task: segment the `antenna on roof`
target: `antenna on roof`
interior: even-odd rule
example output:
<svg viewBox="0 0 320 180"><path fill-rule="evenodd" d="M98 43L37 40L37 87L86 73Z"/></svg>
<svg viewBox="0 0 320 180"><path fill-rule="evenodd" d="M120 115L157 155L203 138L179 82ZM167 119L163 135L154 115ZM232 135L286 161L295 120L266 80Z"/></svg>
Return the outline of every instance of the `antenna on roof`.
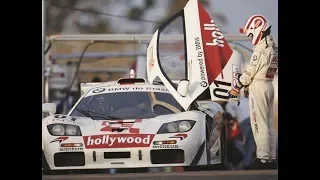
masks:
<svg viewBox="0 0 320 180"><path fill-rule="evenodd" d="M136 78L136 74L133 68L132 70L131 68L130 73L130 78Z"/></svg>

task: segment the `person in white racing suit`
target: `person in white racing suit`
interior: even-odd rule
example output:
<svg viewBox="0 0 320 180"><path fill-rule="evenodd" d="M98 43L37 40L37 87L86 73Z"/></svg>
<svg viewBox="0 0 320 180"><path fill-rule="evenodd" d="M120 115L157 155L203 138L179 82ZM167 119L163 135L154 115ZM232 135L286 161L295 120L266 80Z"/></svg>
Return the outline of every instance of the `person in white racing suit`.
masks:
<svg viewBox="0 0 320 180"><path fill-rule="evenodd" d="M256 154L257 158L255 162L244 169L276 169L277 167L275 162L276 156L276 136L273 113L274 93L274 89L272 81L278 68L278 49L271 35L271 26L265 17L261 15L252 15L247 21L242 31L249 37L252 38L253 52L249 64L246 68L244 73L240 75L233 88L228 91L229 97L232 100L238 100L240 89L243 87L249 86L249 105L251 124L252 129L257 148L256 149Z"/></svg>

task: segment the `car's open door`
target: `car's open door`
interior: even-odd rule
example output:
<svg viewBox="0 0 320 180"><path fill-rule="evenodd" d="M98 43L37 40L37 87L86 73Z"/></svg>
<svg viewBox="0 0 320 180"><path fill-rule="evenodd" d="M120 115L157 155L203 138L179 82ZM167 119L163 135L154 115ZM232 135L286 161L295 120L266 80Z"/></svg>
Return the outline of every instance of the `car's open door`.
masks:
<svg viewBox="0 0 320 180"><path fill-rule="evenodd" d="M196 0L189 0L185 7L179 12L173 16L156 31L147 49L147 74L149 82L153 82L157 77L161 80L170 92L185 110L189 109L190 104L194 101L208 89L212 101L223 100L227 100L227 92L233 84L233 79L236 78L236 73L240 73L240 69L241 55L230 48L223 35L202 5ZM183 64L185 67L184 77L177 86L173 82L174 79L170 79L164 67L168 67L166 59L171 56L168 53L168 48L162 47L169 47L176 48L177 52L181 53L180 59L186 63ZM185 37L174 39L165 39L163 35L175 34L179 37Z"/></svg>

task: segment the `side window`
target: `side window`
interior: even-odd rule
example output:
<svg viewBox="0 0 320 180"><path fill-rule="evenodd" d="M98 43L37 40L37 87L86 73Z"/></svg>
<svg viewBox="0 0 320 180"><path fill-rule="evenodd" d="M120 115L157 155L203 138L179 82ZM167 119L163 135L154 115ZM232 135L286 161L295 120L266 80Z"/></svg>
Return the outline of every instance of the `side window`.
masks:
<svg viewBox="0 0 320 180"><path fill-rule="evenodd" d="M164 72L168 77L171 80L181 79L185 79L185 73L186 75L185 68L185 61L186 56L185 51L185 43L183 38L183 40L175 39L169 39L164 37L164 36L169 35L174 35L184 37L184 33L183 20L182 16L179 16L175 19L162 30L159 35L159 39L158 50L159 56L158 58L160 63L159 63L161 67Z"/></svg>
<svg viewBox="0 0 320 180"><path fill-rule="evenodd" d="M155 93L155 96L158 101L166 102L167 103L172 105L177 108L181 111L183 111L183 108L181 106L174 98L171 94L163 93Z"/></svg>

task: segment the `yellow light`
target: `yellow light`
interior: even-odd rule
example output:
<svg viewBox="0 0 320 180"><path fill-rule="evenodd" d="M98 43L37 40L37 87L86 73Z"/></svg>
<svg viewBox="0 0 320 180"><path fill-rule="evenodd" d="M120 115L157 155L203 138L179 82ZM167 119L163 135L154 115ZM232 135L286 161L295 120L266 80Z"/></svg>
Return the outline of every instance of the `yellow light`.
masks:
<svg viewBox="0 0 320 180"><path fill-rule="evenodd" d="M62 147L81 147L84 145L81 143L63 143L59 146Z"/></svg>
<svg viewBox="0 0 320 180"><path fill-rule="evenodd" d="M169 144L176 144L177 141L175 140L169 140L165 141L154 141L153 144L156 145Z"/></svg>

